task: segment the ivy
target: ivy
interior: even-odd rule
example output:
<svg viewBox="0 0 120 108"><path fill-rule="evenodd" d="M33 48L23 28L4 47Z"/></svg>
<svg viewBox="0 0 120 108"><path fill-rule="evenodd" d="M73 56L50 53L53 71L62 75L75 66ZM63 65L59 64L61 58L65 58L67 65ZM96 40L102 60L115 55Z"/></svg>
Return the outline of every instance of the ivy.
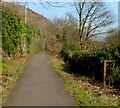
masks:
<svg viewBox="0 0 120 108"><path fill-rule="evenodd" d="M2 46L2 48L5 53L9 56L12 57L16 57L14 56L18 53L16 52L20 52L22 55L21 51L22 53L21 49L22 51L22 39L25 38L26 40L27 53L28 51L29 53L29 50L32 38L32 28L28 25L23 22L20 18L20 17L16 15L12 12L4 10L2 10L2 43L3 41Z"/></svg>

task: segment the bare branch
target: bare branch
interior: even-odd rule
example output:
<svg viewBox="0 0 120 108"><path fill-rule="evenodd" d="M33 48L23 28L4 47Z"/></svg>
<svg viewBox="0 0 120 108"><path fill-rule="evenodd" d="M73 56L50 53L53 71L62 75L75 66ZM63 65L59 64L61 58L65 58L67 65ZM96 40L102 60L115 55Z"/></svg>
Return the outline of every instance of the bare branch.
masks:
<svg viewBox="0 0 120 108"><path fill-rule="evenodd" d="M78 15L79 23L78 23L80 43L80 44L82 48L82 43L85 43L81 41L85 40L81 38L87 38L89 39L90 37L106 33L105 31L98 32L99 30L100 29L105 27L111 24L113 21L110 13L107 9L106 5L104 3L100 2L87 2L83 1L85 2L74 2L74 4L76 11Z"/></svg>

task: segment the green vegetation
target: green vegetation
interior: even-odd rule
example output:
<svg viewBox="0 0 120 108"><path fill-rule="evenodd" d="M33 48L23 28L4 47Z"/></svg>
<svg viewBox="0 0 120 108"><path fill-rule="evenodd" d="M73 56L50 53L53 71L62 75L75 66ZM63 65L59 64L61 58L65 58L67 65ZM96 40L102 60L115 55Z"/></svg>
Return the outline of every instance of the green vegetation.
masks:
<svg viewBox="0 0 120 108"><path fill-rule="evenodd" d="M119 85L120 81L120 70L119 72L120 66L119 68L120 64L120 46L115 46L110 48L99 50L101 49L97 49L91 50L88 52L83 51L79 50L75 50L71 47L64 47L61 51L61 53L63 57L65 62L69 65L69 69L74 73L81 75L84 75L93 77L101 81L103 80L103 74L104 60L116 60L115 64L114 64L115 66L108 70L106 71L108 71L107 78L107 83L108 83L118 88L120 87Z"/></svg>
<svg viewBox="0 0 120 108"><path fill-rule="evenodd" d="M83 76L76 77L74 74L70 74L69 72L64 70L64 66L65 64L63 60L57 55L52 55L51 54L50 59L54 68L54 71L59 75L65 80L65 85L67 89L70 93L71 95L75 97L76 101L81 105L79 106L117 106L118 104L118 97L117 95L113 96L111 95L112 93L109 94L110 89L105 89L97 85L102 85L95 81L97 80L93 81L92 81L93 79ZM93 85L95 84L90 84L90 82L95 82L98 84Z"/></svg>
<svg viewBox="0 0 120 108"><path fill-rule="evenodd" d="M22 22L23 21L19 18L20 17L16 15L9 11L3 10L2 11L2 24L3 22L2 29L2 42L3 40L2 48L5 53L10 57L15 57L15 56L17 53L18 52L22 54L23 49L22 44L22 42L24 38L26 39L26 43L25 43L27 48L27 52L29 52L30 45L32 38L31 32L32 34L32 28L28 25Z"/></svg>

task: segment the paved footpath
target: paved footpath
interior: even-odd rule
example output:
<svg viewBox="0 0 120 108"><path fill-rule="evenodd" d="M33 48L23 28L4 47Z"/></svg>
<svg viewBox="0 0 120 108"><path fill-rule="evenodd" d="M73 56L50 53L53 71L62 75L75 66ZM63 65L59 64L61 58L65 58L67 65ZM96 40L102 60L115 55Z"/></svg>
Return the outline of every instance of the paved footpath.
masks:
<svg viewBox="0 0 120 108"><path fill-rule="evenodd" d="M65 89L64 85L64 81L54 72L52 66L49 61L49 58L46 52L41 52L43 53L39 53L31 57L28 61L25 67L24 73L22 75L15 85L15 86L11 91L4 105L7 106L78 106L77 102L74 99Z"/></svg>

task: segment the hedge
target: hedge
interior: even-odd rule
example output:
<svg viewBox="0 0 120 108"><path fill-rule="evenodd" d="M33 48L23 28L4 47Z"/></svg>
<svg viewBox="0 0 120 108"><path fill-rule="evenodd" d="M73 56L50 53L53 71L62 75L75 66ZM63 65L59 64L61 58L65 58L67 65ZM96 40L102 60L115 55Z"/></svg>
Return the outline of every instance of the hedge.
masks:
<svg viewBox="0 0 120 108"><path fill-rule="evenodd" d="M72 50L70 50L72 49L68 47L64 47L61 51L61 54L64 59L64 60L69 66L69 68L71 71L72 72L79 75L79 74L82 75L90 76L95 78L100 81L103 81L103 72L104 64L104 60L116 60L115 65L113 62L110 67L111 68L107 68L107 80L106 78L107 83L111 83L110 84L115 86L116 88L120 82L120 70L119 72L120 68L120 46L113 46L115 47L105 49L101 49L100 51L100 49L92 50L88 52L89 51Z"/></svg>

